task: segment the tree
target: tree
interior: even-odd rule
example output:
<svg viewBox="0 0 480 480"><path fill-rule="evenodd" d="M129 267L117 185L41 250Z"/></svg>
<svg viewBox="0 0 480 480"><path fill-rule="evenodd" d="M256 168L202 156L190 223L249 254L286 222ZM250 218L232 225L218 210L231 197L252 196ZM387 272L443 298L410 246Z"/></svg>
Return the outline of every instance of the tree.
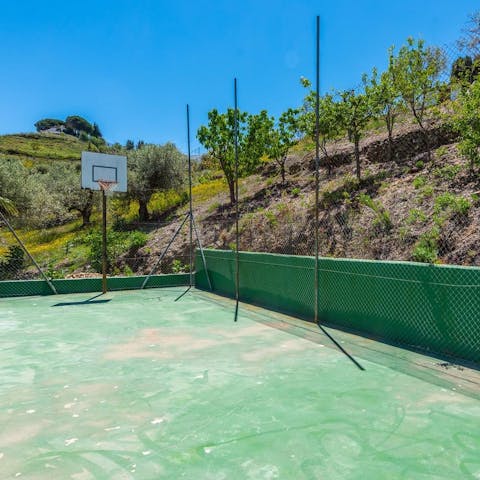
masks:
<svg viewBox="0 0 480 480"><path fill-rule="evenodd" d="M458 57L452 65L451 70L450 81L455 83L459 82L461 84L471 84L480 74L480 55L478 55L472 59L471 55L467 55L463 57Z"/></svg>
<svg viewBox="0 0 480 480"><path fill-rule="evenodd" d="M215 108L208 113L208 125L199 127L197 134L197 138L209 152L209 155L219 162L221 168L224 173L229 188L230 200L232 205L236 202L235 189L235 158L234 143L235 121L235 109L228 109L226 113L220 113ZM247 113L238 111L238 138L239 160L239 172L245 173L245 169L240 157L240 152L245 140L245 125L247 117Z"/></svg>
<svg viewBox="0 0 480 480"><path fill-rule="evenodd" d="M358 93L353 90L348 90L340 93L341 100L338 104L338 117L341 125L347 132L349 140L354 144L354 153L356 168L356 175L358 180L361 180L360 148L360 140L364 132L372 113L371 106L368 96L364 93Z"/></svg>
<svg viewBox="0 0 480 480"><path fill-rule="evenodd" d="M94 122L92 128L92 136L93 136L97 138L103 138L103 136L99 127L98 124Z"/></svg>
<svg viewBox="0 0 480 480"><path fill-rule="evenodd" d="M468 89L462 90L455 105L456 111L453 120L454 129L459 133L461 140L459 143L459 150L470 162L470 169L473 174L475 164L480 163L480 82L476 80Z"/></svg>
<svg viewBox="0 0 480 480"><path fill-rule="evenodd" d="M51 128L56 128L60 129L60 128L64 127L65 123L64 121L57 119L46 118L38 121L34 124L35 128L39 132L47 130Z"/></svg>
<svg viewBox="0 0 480 480"><path fill-rule="evenodd" d="M73 132L75 136L79 136L80 132L85 132L86 134L93 135L94 127L87 120L80 116L75 115L73 116L68 116L65 121L65 125L69 130Z"/></svg>
<svg viewBox="0 0 480 480"><path fill-rule="evenodd" d="M214 109L208 113L208 125L200 127L197 133L197 137L212 158L219 162L220 166L223 171L229 188L230 200L232 205L236 202L235 187L235 109L228 109L223 115ZM245 112L238 111L238 173L239 177L252 174L259 165L263 155L267 154L273 120L264 109L258 114L250 115Z"/></svg>
<svg viewBox="0 0 480 480"><path fill-rule="evenodd" d="M386 71L379 75L376 68L373 69L371 77L364 76L365 91L367 96L371 103L372 114L382 118L387 128L388 136L388 157L390 161L393 160L394 154L393 131L396 120L404 104L403 100L394 80L393 59L392 57L393 49L390 49L389 65Z"/></svg>
<svg viewBox="0 0 480 480"><path fill-rule="evenodd" d="M339 137L343 131L338 106L332 94L327 94L319 98L319 147L323 155L324 161L327 168L327 174L331 175L333 166L327 149L327 143ZM315 140L316 132L316 92L311 90L304 99L299 118L299 131L308 136ZM302 78L301 83L306 88L311 88L311 83L307 78Z"/></svg>
<svg viewBox="0 0 480 480"><path fill-rule="evenodd" d="M148 203L153 193L158 190L179 189L183 186L186 169L186 159L185 155L181 153L173 143L167 143L164 145L146 145L139 149L129 151L128 156L128 162L129 168L128 172L129 192L130 197L139 201L139 218L141 222L149 220Z"/></svg>
<svg viewBox="0 0 480 480"><path fill-rule="evenodd" d="M139 140L137 143L137 144L136 148L139 149L143 148L145 146L145 142L143 140Z"/></svg>
<svg viewBox="0 0 480 480"><path fill-rule="evenodd" d="M477 11L469 16L469 20L468 25L463 31L464 35L458 42L460 48L464 49L470 52L478 52L480 49L480 11Z"/></svg>
<svg viewBox="0 0 480 480"><path fill-rule="evenodd" d="M395 87L399 92L404 101L408 106L415 120L422 131L428 158L431 158L430 146L426 121L426 115L429 107L434 105L440 84L439 77L446 64L444 55L441 49L432 47L425 47L424 40L416 40L409 38L406 45L401 47L397 56L391 55L391 68Z"/></svg>
<svg viewBox="0 0 480 480"><path fill-rule="evenodd" d="M299 110L291 108L281 114L275 127L271 129L268 154L276 162L280 169L281 174L282 184L285 184L285 165L288 153L291 147L298 142L299 128Z"/></svg>
<svg viewBox="0 0 480 480"><path fill-rule="evenodd" d="M125 147L125 148L127 151L132 150L135 148L135 144L134 144L133 140L128 139L126 142Z"/></svg>
<svg viewBox="0 0 480 480"><path fill-rule="evenodd" d="M263 110L258 114L247 115L246 120L246 124L244 140L240 145L239 154L239 158L241 158L241 164L240 175L246 175L253 173L259 165L262 157L269 153L269 148L272 139L271 135L274 127L274 118L269 116L267 110Z"/></svg>

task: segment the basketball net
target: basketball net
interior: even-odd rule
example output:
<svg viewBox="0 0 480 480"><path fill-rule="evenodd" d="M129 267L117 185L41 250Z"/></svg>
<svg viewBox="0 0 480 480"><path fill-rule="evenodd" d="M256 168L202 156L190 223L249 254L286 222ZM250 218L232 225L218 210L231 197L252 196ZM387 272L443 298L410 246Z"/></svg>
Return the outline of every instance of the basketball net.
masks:
<svg viewBox="0 0 480 480"><path fill-rule="evenodd" d="M118 182L102 180L98 180L97 183L100 187L103 192L107 195L111 195L115 189L115 188L118 184Z"/></svg>

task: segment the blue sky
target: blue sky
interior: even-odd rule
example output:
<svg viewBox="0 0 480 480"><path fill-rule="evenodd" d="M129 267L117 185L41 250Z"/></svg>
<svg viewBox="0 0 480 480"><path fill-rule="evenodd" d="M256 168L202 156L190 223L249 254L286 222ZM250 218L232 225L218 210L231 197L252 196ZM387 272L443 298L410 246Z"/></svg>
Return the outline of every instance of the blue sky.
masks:
<svg viewBox="0 0 480 480"><path fill-rule="evenodd" d="M0 62L0 134L33 131L34 121L46 117L63 118L70 114L78 114L98 123L108 141L124 143L128 138L158 143L172 141L186 150L185 105L190 103L193 133L206 119L207 112L213 107L223 110L233 103L233 77L239 78L239 107L252 113L264 109L277 116L288 107L299 105L304 92L298 80L302 76L314 78L315 15L321 15L322 33L321 90L348 88L359 83L363 72L385 65L388 46L402 44L408 36L423 37L429 44L454 44L467 20L468 14L480 9L479 0L416 0L390 1L358 0L237 1L85 0L81 2L24 0L18 2L3 0L0 17ZM193 138L192 146L195 150L199 143Z"/></svg>

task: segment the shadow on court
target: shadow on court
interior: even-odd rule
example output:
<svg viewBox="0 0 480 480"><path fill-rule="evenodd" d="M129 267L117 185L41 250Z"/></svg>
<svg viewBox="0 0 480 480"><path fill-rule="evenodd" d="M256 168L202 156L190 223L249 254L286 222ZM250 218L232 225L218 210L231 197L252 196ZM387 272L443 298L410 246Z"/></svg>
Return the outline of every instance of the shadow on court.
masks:
<svg viewBox="0 0 480 480"><path fill-rule="evenodd" d="M70 302L63 302L52 305L54 307L66 306L83 305L87 305L98 304L107 303L111 301L111 299L106 299L96 300L96 299L104 294L100 293L88 299L82 301Z"/></svg>

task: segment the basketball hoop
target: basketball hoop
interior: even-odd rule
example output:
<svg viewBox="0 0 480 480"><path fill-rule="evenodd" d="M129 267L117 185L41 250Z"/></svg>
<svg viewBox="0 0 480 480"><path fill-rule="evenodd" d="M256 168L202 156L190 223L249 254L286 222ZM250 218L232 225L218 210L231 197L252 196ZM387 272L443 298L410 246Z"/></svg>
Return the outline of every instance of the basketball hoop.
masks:
<svg viewBox="0 0 480 480"><path fill-rule="evenodd" d="M111 195L115 190L118 185L118 182L103 180L97 180L96 184L97 183L102 191L107 195Z"/></svg>

